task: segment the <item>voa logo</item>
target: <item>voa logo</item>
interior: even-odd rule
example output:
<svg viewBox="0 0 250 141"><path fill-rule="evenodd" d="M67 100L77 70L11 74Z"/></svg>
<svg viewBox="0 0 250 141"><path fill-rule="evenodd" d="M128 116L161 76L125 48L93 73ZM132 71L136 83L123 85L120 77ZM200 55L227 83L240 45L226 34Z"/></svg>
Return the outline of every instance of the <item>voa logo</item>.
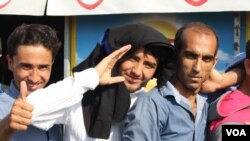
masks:
<svg viewBox="0 0 250 141"><path fill-rule="evenodd" d="M244 129L226 129L227 136L246 136L246 133Z"/></svg>

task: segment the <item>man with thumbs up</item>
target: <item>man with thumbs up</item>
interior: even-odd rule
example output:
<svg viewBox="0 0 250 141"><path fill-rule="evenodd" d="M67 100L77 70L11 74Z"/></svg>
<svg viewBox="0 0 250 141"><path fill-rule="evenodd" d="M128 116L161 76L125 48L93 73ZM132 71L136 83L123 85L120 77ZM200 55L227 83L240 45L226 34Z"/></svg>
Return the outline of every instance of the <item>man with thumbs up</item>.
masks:
<svg viewBox="0 0 250 141"><path fill-rule="evenodd" d="M44 131L39 129L32 126L27 126L27 123L30 123L31 113L29 112L33 110L33 107L31 105L25 102L26 96L29 93L43 87L48 83L51 73L52 65L54 61L56 55L61 45L61 44L54 29L46 25L34 24L27 25L23 24L15 29L11 34L8 39L7 43L8 49L7 48L8 53L7 58L8 64L8 68L12 71L14 79L12 81L9 89L5 92L0 94L0 141L7 141L9 140L14 141L50 141L61 141L61 131L59 126L55 126L48 131ZM21 90L20 89L21 85L24 85Z"/></svg>

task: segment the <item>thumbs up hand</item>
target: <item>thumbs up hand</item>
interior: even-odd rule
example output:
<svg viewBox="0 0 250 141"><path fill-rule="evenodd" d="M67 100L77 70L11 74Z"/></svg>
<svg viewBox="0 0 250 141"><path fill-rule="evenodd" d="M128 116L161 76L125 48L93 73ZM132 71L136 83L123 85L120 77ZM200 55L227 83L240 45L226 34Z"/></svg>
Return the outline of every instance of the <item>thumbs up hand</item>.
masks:
<svg viewBox="0 0 250 141"><path fill-rule="evenodd" d="M19 97L14 103L11 110L9 117L9 126L14 129L17 130L27 130L28 126L31 122L33 107L32 105L26 102L26 98L28 93L27 92L27 85L25 81L21 81L20 84L20 92Z"/></svg>

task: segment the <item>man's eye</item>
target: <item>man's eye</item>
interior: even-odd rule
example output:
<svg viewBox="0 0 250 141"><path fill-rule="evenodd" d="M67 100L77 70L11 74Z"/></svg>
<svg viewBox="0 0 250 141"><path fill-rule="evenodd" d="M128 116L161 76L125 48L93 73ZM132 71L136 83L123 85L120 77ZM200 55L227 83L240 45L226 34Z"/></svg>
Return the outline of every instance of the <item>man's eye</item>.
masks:
<svg viewBox="0 0 250 141"><path fill-rule="evenodd" d="M45 71L43 70L48 70L49 68L49 66L41 66L40 65L39 70Z"/></svg>
<svg viewBox="0 0 250 141"><path fill-rule="evenodd" d="M191 54L186 54L186 58L191 59L195 59L197 57L195 55Z"/></svg>
<svg viewBox="0 0 250 141"><path fill-rule="evenodd" d="M29 65L23 64L25 65L20 66L23 68L21 69L27 70L33 68Z"/></svg>
<svg viewBox="0 0 250 141"><path fill-rule="evenodd" d="M205 62L209 62L213 61L213 58L211 57L203 57L202 61L203 60Z"/></svg>
<svg viewBox="0 0 250 141"><path fill-rule="evenodd" d="M145 67L150 69L155 68L155 65L154 65L150 63L144 63Z"/></svg>
<svg viewBox="0 0 250 141"><path fill-rule="evenodd" d="M152 69L152 66L148 64L145 64L145 67L150 69L151 67Z"/></svg>
<svg viewBox="0 0 250 141"><path fill-rule="evenodd" d="M133 61L137 61L137 58L135 57L130 57L129 60L135 62Z"/></svg>

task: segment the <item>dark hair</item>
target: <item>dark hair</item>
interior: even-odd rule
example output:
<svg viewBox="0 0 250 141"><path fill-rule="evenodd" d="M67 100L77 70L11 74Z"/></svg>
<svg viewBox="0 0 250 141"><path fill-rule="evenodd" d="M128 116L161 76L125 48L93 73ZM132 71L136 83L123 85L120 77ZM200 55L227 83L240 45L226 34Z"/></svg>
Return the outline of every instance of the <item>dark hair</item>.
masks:
<svg viewBox="0 0 250 141"><path fill-rule="evenodd" d="M57 35L56 31L49 26L40 24L23 24L14 29L14 30L10 35L8 38L7 43L7 51L9 56L12 57L17 54L17 48L21 45L42 45L46 48L52 52L52 54L53 60L54 60L58 52L61 45L61 43L58 38Z"/></svg>
<svg viewBox="0 0 250 141"><path fill-rule="evenodd" d="M245 47L246 54L246 58L249 59L250 59L250 40L248 40L246 44L246 49Z"/></svg>
<svg viewBox="0 0 250 141"><path fill-rule="evenodd" d="M149 44L147 45L146 45L142 47L141 48L144 48L144 53L146 54L150 54L155 58L158 60L158 64L164 64L164 62L168 62L168 59L172 59L171 58L167 56L163 47L155 47ZM134 55L136 51L138 51L140 48L136 48L136 49L128 51L118 62L120 63L126 60Z"/></svg>
<svg viewBox="0 0 250 141"><path fill-rule="evenodd" d="M152 45L149 44L144 47L145 48L144 53L147 54L149 53L150 54L158 60L158 66L155 72L154 77L155 78L157 78L157 87L161 87L170 79L164 75L171 74L173 74L175 69L174 58L176 57L170 57L165 53L165 49L161 47L157 47L157 48L152 46Z"/></svg>
<svg viewBox="0 0 250 141"><path fill-rule="evenodd" d="M179 50L176 52L180 53L183 48L184 47L185 47L187 42L186 37L185 31L188 29L192 28L196 31L203 34L208 34L213 33L216 38L216 40L217 42L215 55L217 54L219 46L219 41L218 36L215 30L207 25L203 23L199 22L192 22L190 23L189 23L180 28L177 32L175 36L175 39L174 44L177 50Z"/></svg>

